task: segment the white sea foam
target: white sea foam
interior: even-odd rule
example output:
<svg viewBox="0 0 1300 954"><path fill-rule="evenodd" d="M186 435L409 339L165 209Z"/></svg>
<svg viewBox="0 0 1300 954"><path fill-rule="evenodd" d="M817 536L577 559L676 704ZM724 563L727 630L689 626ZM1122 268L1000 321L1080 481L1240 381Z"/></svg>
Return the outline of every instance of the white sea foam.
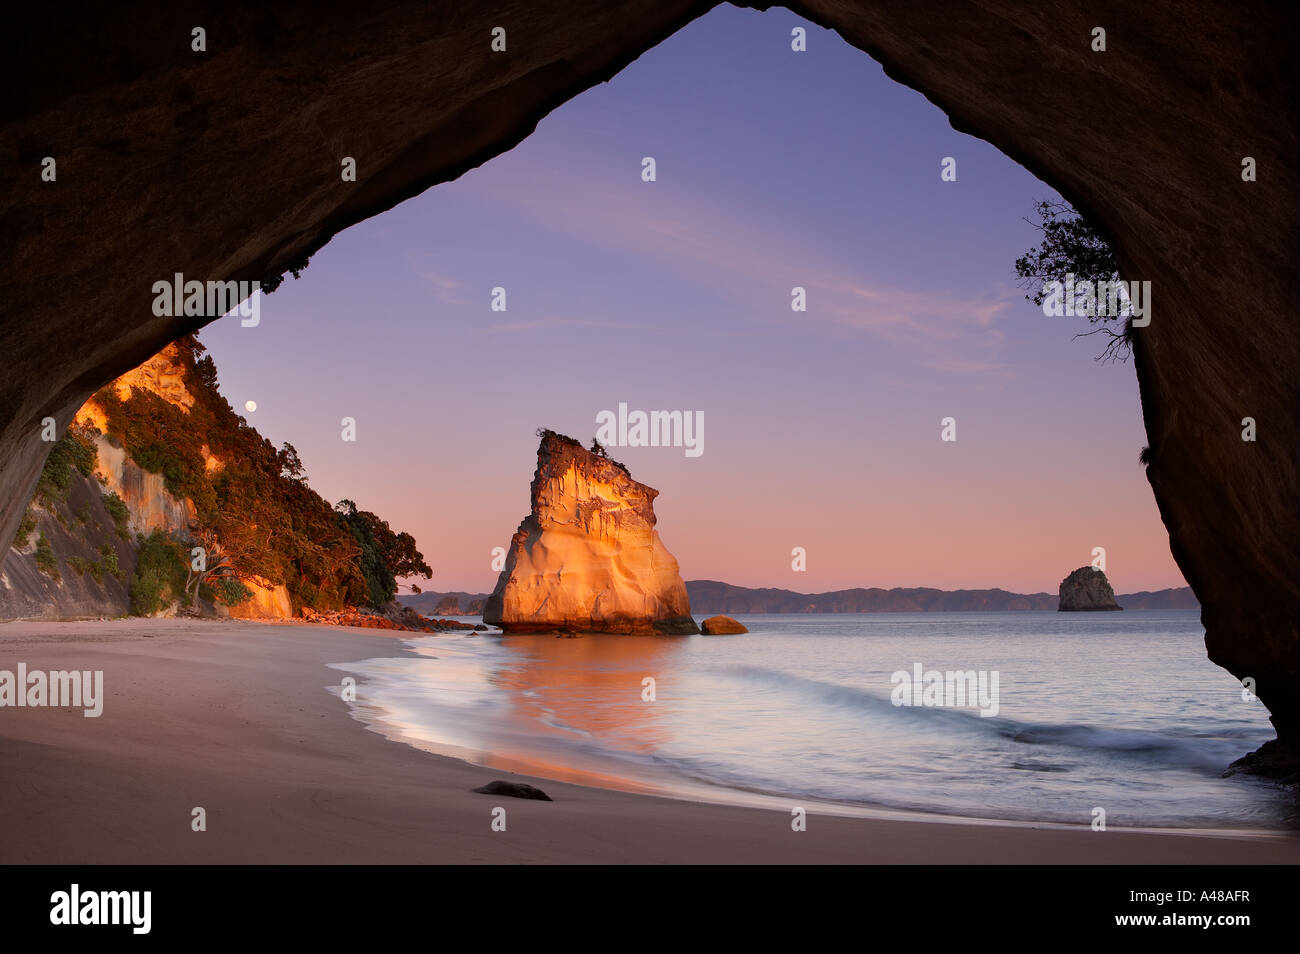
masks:
<svg viewBox="0 0 1300 954"><path fill-rule="evenodd" d="M1263 706L1242 700L1238 682L1206 660L1196 611L1132 611L1121 619L1064 619L1054 613L743 616L749 635L724 638L655 639L600 636L568 641L545 637L431 637L408 641L419 656L339 664L360 682L354 713L377 730L432 751L552 778L722 800L814 799L868 812L880 809L1088 825L1093 806L1105 805L1110 826L1291 828L1294 811L1280 792L1257 780L1218 777L1228 763L1273 737ZM920 660L935 670L1000 672L998 714L983 718L977 709L893 705L890 676ZM642 700L642 679L656 681L655 701Z"/></svg>

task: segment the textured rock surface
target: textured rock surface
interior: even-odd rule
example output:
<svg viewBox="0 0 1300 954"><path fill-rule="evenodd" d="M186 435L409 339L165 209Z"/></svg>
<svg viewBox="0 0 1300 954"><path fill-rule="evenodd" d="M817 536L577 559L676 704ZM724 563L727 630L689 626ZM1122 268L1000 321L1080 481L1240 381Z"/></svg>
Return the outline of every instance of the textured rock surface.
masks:
<svg viewBox="0 0 1300 954"><path fill-rule="evenodd" d="M48 413L64 426L88 394L202 321L152 317L150 284L180 271L192 277L260 279L280 272L344 228L512 147L554 106L595 84L714 4L679 0L411 2L331 8L299 3L227 11L182 0L136 17L108 4L58 18L37 4L10 9L2 78L24 95L5 99L0 120L0 248L5 294L0 310L0 540L11 537L49 447L39 441L39 421ZM1147 473L1179 566L1201 602L1209 657L1239 677L1252 676L1281 736L1300 738L1300 354L1292 280L1300 249L1296 202L1295 11L1283 4L1243 11L1211 0L1156 0L1104 9L1109 51L1087 47L1099 15L1060 0L980 0L960 5L810 0L789 8L836 30L947 112L955 127L989 141L1060 191L1109 230L1128 277L1153 282L1153 321L1136 335L1136 366L1151 455ZM193 54L187 39L195 23L207 25L208 53ZM357 158L359 182L341 184L338 165L345 154ZM505 24L510 53L490 52L490 29ZM40 162L48 154L58 158L58 183L40 181ZM1239 422L1247 415L1259 422L1259 441L1241 442ZM1259 182L1241 182L1241 158L1259 162Z"/></svg>
<svg viewBox="0 0 1300 954"><path fill-rule="evenodd" d="M1280 740L1276 739L1266 743L1259 749L1233 762L1223 773L1223 777L1231 777L1235 775L1250 775L1263 776L1300 789L1300 747L1288 745Z"/></svg>
<svg viewBox="0 0 1300 954"><path fill-rule="evenodd" d="M1117 603L1111 586L1102 570L1091 566L1086 566L1075 570L1060 583L1058 611L1114 611L1123 609Z"/></svg>
<svg viewBox="0 0 1300 954"><path fill-rule="evenodd" d="M103 477L104 491L117 493L126 504L130 512L128 526L131 532L147 534L156 529L169 533L184 533L189 531L196 518L196 512L192 501L174 496L167 490L164 474L145 471L133 462L122 448L114 446L102 435L96 438L98 461L97 473Z"/></svg>
<svg viewBox="0 0 1300 954"><path fill-rule="evenodd" d="M545 631L690 634L699 632L690 615L689 599L676 561L658 537L653 502L659 491L633 480L619 464L588 451L569 438L546 431L538 448L538 464L531 487L532 509L512 538L502 573L484 609L484 622L510 632Z"/></svg>
<svg viewBox="0 0 1300 954"><path fill-rule="evenodd" d="M120 401L130 400L132 389L138 388L152 392L180 409L188 411L193 407L194 398L187 388L184 369L176 346L171 344L139 366L128 371L112 383ZM84 406L78 417L89 412Z"/></svg>
<svg viewBox="0 0 1300 954"><path fill-rule="evenodd" d="M117 532L116 524L107 509L99 480L74 475L66 500L51 509L35 506L36 525L20 546L10 549L0 568L0 620L21 619L75 619L116 618L130 613L130 599L127 584L136 566L135 548ZM35 555L39 535L44 534L56 557L58 579L40 570ZM70 560L75 559L105 564L105 547L110 550L121 574L77 572Z"/></svg>
<svg viewBox="0 0 1300 954"><path fill-rule="evenodd" d="M700 631L705 635L722 635L743 634L748 632L748 628L731 617L723 615L715 615L704 620L700 625Z"/></svg>
<svg viewBox="0 0 1300 954"><path fill-rule="evenodd" d="M233 618L261 620L293 618L294 614L291 599L286 586L282 584L274 584L260 577L246 576L239 578L251 592L251 598L232 606L222 607L226 614Z"/></svg>
<svg viewBox="0 0 1300 954"><path fill-rule="evenodd" d="M33 500L32 507L38 524L22 545L11 549L0 566L0 619L41 619L60 620L126 616L131 612L129 583L137 562L136 537L158 530L173 536L188 537L198 517L193 502L168 491L164 475L144 470L103 433L93 436L96 458L94 477L75 475L66 501L50 509ZM169 346L141 366L111 382L120 398L129 399L132 388L150 391L187 412L195 402L186 387L176 348ZM288 589L257 577L241 577L253 597L233 607L202 602L193 611L250 619L280 619L294 616ZM57 560L59 578L40 572L35 559L35 542L40 534L47 536ZM72 559L104 564L104 546L111 547L121 574L77 572ZM93 397L76 412L75 421L101 429L106 427L105 412ZM116 494L126 506L125 538L104 505L107 494ZM170 604L156 615L173 615L179 607ZM219 467L221 462L209 457L209 467Z"/></svg>

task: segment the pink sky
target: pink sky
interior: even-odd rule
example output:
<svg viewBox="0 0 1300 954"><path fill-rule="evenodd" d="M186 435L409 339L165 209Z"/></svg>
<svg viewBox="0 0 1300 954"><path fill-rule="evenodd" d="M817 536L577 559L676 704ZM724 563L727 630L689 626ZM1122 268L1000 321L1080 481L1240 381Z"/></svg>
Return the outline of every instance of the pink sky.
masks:
<svg viewBox="0 0 1300 954"><path fill-rule="evenodd" d="M204 332L231 404L258 403L249 420L274 442L289 440L301 451L312 486L332 501L348 497L414 534L436 574L425 589L489 591L496 580L489 561L526 514L539 426L591 440L597 412L618 407L703 411L706 453L691 460L678 448L611 448L638 479L659 489L659 530L686 577L813 592L856 586L996 587L1055 592L1060 580L1105 546L1108 574L1118 593L1183 585L1137 456L1145 440L1132 364L1097 364L1098 340L1071 340L1087 323L1044 317L1014 284L1013 261L1037 240L1022 218L1053 191L987 144L951 130L941 112L828 32L809 26L810 50L801 60L787 49L793 14L718 9L638 60L612 81L559 108L516 150L342 234L264 303L258 329L225 319ZM339 441L340 417L358 419L358 442ZM939 182L942 157L958 158L958 182ZM808 289L808 312L790 311L792 286ZM957 418L957 442L940 442L940 418ZM656 156L658 181L640 181L642 156ZM491 288L507 288L508 311L490 311ZM807 572L790 569L794 546L807 549Z"/></svg>

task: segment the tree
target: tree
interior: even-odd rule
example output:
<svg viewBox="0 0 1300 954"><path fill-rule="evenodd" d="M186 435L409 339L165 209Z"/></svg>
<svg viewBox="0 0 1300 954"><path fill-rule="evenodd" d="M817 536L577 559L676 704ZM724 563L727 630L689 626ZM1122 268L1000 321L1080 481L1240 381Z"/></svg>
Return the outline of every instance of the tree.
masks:
<svg viewBox="0 0 1300 954"><path fill-rule="evenodd" d="M300 481L305 481L304 466L296 449L288 442L284 442L280 451L277 452L276 458L280 468L280 475L289 479Z"/></svg>
<svg viewBox="0 0 1300 954"><path fill-rule="evenodd" d="M396 577L416 575L432 578L432 571L417 548L413 536L407 532L395 533L386 521L369 512L359 511L353 501L344 499L337 504L335 509L342 523L349 529L361 550L360 565L367 584L369 606L379 607L391 600L397 592Z"/></svg>
<svg viewBox="0 0 1300 954"><path fill-rule="evenodd" d="M203 585L212 587L225 580L237 580L235 565L213 530L201 529L187 543L191 549L191 559L187 567L187 574L184 590L187 603L192 598L197 598ZM200 547L204 550L203 570L195 570L192 549L195 545ZM191 585L194 593L191 598ZM227 590L231 593L236 592L232 589Z"/></svg>
<svg viewBox="0 0 1300 954"><path fill-rule="evenodd" d="M397 575L432 575L410 534L398 533L373 514L351 508L348 520L309 486L302 459L291 443L275 446L240 417L218 390L217 370L205 347L192 335L176 340L177 361L194 402L186 409L174 405L147 388L134 387L123 399L111 384L94 398L104 411L106 436L146 470L163 475L168 490L195 503L194 541L187 540L175 592L190 600L205 585L222 601L240 596L237 578L262 577L274 585L284 584L294 605L326 610L391 598ZM94 466L94 441L81 440L73 427L61 448L57 446L46 469L66 484L74 467L89 475ZM208 571L188 571L190 547L201 543L207 551ZM121 502L114 514L121 534L129 515ZM59 490L57 484L43 478L48 490Z"/></svg>
<svg viewBox="0 0 1300 954"><path fill-rule="evenodd" d="M1034 208L1039 220L1025 219L1043 234L1043 239L1038 248L1030 250L1014 263L1021 287L1033 290L1025 297L1041 307L1047 297L1047 288L1053 282L1065 282L1068 275L1073 275L1075 281L1112 282L1119 280L1118 262L1113 249L1100 231L1064 200L1037 202ZM1089 315L1089 321L1097 326L1091 331L1081 333L1075 337L1085 337L1100 333L1108 337L1107 345L1097 360L1126 360L1131 351L1127 315ZM1121 329L1117 332L1108 322L1122 321Z"/></svg>

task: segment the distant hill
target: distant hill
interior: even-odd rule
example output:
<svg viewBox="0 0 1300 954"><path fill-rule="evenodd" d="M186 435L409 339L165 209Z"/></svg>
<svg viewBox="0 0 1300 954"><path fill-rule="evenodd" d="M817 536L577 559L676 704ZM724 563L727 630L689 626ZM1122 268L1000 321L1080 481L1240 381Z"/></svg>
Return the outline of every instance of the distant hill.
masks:
<svg viewBox="0 0 1300 954"><path fill-rule="evenodd" d="M686 582L693 614L735 614L1004 611L1031 610L1055 611L1059 596L1050 593L1018 594L999 589L962 590L948 591L931 588L857 588L814 594L804 594L784 589L739 587L716 581L695 581ZM1194 609L1200 606L1189 588L1184 588L1120 595L1116 600L1127 609Z"/></svg>
<svg viewBox="0 0 1300 954"><path fill-rule="evenodd" d="M1142 591L1135 593L1118 595L1115 600L1126 609L1199 609L1200 604L1190 587L1170 588L1157 591Z"/></svg>
<svg viewBox="0 0 1300 954"><path fill-rule="evenodd" d="M418 594L403 594L396 597L402 604L410 607L424 615L450 616L469 615L478 615L482 614L483 604L489 594L481 593L473 594L459 591L449 592L424 591Z"/></svg>
<svg viewBox="0 0 1300 954"><path fill-rule="evenodd" d="M1022 610L1056 611L1059 596L1047 593L1019 594L999 589L962 590L948 591L932 588L858 588L815 594L804 594L778 588L747 588L716 581L686 581L693 615L733 614L935 612L1017 611ZM480 615L487 593L425 591L419 594L402 594L397 600L427 616ZM1117 602L1126 609L1198 609L1199 604L1189 587L1118 595Z"/></svg>

